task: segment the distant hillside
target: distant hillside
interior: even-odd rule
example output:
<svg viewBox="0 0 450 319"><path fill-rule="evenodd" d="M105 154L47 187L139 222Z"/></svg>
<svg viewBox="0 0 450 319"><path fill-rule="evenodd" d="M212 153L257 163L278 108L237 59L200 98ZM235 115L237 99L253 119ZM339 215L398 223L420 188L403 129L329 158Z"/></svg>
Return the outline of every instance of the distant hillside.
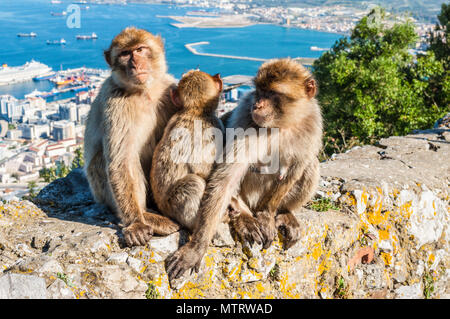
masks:
<svg viewBox="0 0 450 319"><path fill-rule="evenodd" d="M379 5L387 9L392 12L410 12L414 18L434 22L440 10L442 3L447 2L444 0L369 0L371 1L363 0L301 0L303 1L295 0L253 0L253 4L272 6L278 6L282 5L303 7L306 6L316 7L314 6L344 5L359 8L366 8L375 5Z"/></svg>

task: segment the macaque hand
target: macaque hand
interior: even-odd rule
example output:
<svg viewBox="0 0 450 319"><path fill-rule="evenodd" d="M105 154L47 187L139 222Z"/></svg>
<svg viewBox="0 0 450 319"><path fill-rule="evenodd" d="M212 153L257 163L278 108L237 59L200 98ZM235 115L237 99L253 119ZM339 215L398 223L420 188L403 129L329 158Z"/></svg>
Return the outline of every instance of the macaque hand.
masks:
<svg viewBox="0 0 450 319"><path fill-rule="evenodd" d="M146 245L148 241L152 238L153 234L153 230L151 226L148 225L141 222L135 222L123 229L124 237L127 245L130 247L135 246Z"/></svg>
<svg viewBox="0 0 450 319"><path fill-rule="evenodd" d="M256 213L258 224L259 222L259 228L260 232L262 235L263 245L263 249L265 249L269 248L273 241L276 237L277 233L277 229L275 224L275 220L274 216L267 211L261 211Z"/></svg>
<svg viewBox="0 0 450 319"><path fill-rule="evenodd" d="M259 223L254 217L247 214L240 214L234 215L230 214L230 220L232 227L234 231L238 236L240 241L244 243L249 243L247 244L253 245L253 243L262 244L263 242L263 237L260 231Z"/></svg>
<svg viewBox="0 0 450 319"><path fill-rule="evenodd" d="M300 226L295 216L291 213L285 213L277 215L275 220L276 226L279 230L283 238L283 248L286 250L293 246L300 239L301 235L301 231Z"/></svg>
<svg viewBox="0 0 450 319"><path fill-rule="evenodd" d="M168 274L169 279L170 283L172 280L180 278L185 272L189 270L197 272L199 271L202 259L206 251L205 246L195 242L190 241L186 244L180 248L174 253L166 259L166 270Z"/></svg>

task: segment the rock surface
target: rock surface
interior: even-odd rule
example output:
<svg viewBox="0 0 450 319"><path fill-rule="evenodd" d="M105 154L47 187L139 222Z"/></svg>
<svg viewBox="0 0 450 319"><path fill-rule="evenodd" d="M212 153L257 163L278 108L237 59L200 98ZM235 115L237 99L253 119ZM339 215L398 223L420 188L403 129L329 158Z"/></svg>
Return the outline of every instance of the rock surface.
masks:
<svg viewBox="0 0 450 319"><path fill-rule="evenodd" d="M426 298L450 298L449 217L450 140L447 128L438 128L402 137L392 137L380 140L379 145L359 147L335 156L329 161L321 164L322 179L315 200L296 214L302 228L302 239L287 251L282 250L282 236L267 250L244 246L234 240L227 225L223 223L204 257L200 272L169 284L164 266L165 258L188 240L188 234L183 231L164 237L155 237L144 247L125 248L117 219L104 207L94 203L82 170L77 170L45 187L32 202L24 201L0 204L0 298Z"/></svg>

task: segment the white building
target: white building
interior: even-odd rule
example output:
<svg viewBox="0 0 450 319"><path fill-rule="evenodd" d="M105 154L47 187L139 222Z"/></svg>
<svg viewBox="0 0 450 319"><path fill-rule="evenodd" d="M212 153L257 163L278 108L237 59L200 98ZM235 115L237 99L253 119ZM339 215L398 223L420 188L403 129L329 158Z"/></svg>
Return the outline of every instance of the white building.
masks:
<svg viewBox="0 0 450 319"><path fill-rule="evenodd" d="M53 132L52 130L53 139L58 141L63 139L74 138L75 138L75 124L66 120L60 120L62 121L57 121L53 122Z"/></svg>
<svg viewBox="0 0 450 319"><path fill-rule="evenodd" d="M59 105L59 109L60 119L63 120L67 120L71 122L73 122L77 121L77 106L75 103L71 102L68 103Z"/></svg>

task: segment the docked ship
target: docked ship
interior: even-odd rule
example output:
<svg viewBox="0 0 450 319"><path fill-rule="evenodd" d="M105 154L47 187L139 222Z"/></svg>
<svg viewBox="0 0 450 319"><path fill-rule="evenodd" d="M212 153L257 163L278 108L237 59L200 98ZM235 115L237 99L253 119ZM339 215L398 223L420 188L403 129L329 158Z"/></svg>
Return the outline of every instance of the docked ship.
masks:
<svg viewBox="0 0 450 319"><path fill-rule="evenodd" d="M51 81L55 83L58 86L65 86L71 84L80 84L84 82L85 80L83 73L82 75L78 75L70 76L65 77L57 76L51 79Z"/></svg>
<svg viewBox="0 0 450 319"><path fill-rule="evenodd" d="M49 45L65 45L66 43L66 41L62 38L59 40L47 40L46 44L47 43Z"/></svg>
<svg viewBox="0 0 450 319"><path fill-rule="evenodd" d="M47 74L53 70L46 65L42 63L32 60L24 65L15 67L10 67L5 64L0 68L0 86L31 80L35 77L41 76Z"/></svg>
<svg viewBox="0 0 450 319"><path fill-rule="evenodd" d="M49 80L55 77L56 73L55 72L52 72L39 76L33 78L34 81L40 81Z"/></svg>
<svg viewBox="0 0 450 319"><path fill-rule="evenodd" d="M30 32L32 33L18 33L17 36L20 37L35 37L38 35L34 32Z"/></svg>
<svg viewBox="0 0 450 319"><path fill-rule="evenodd" d="M94 32L90 35L78 35L77 34L76 39L80 40L93 39L98 39L98 36Z"/></svg>

